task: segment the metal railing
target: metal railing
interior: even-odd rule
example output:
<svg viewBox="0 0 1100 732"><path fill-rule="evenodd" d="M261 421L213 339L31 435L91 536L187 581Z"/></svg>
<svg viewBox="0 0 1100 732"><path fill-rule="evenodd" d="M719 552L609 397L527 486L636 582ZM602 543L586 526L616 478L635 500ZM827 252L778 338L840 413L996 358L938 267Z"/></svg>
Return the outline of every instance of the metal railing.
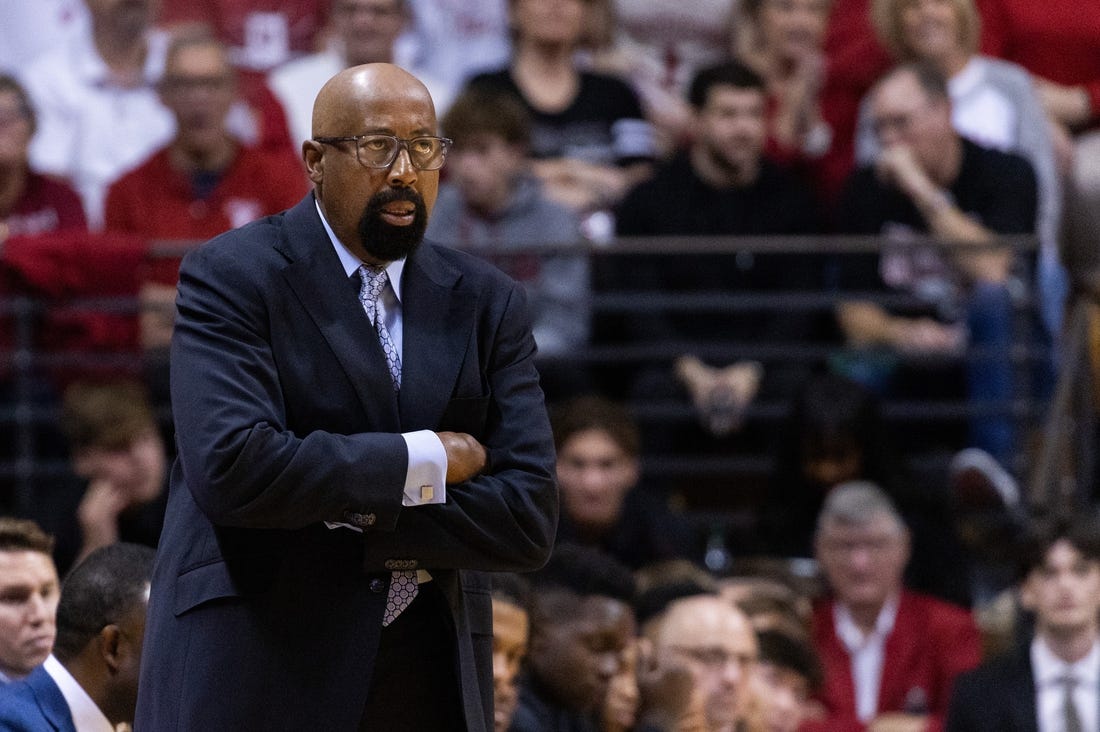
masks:
<svg viewBox="0 0 1100 732"><path fill-rule="evenodd" d="M52 301L26 294L0 293L0 322L9 322L10 344L0 343L0 358L7 387L0 403L0 433L4 447L0 452L0 482L10 484L16 506L33 500L33 481L65 470L63 462L42 455L39 433L55 426L57 418L56 394L49 394L48 373L56 367L90 365L140 371L141 353L80 353L43 351L38 324L44 312L61 305L70 310L136 313L139 306L135 299L105 298ZM653 254L686 257L702 254L770 253L861 254L876 252L881 243L877 237L666 237L625 239L603 244L570 244L509 252L498 257L580 255L597 258L636 254ZM1045 429L1045 443L1031 473L1031 499L1040 502L1054 499L1048 487L1056 484L1064 494L1066 481L1094 467L1082 431L1066 425L1084 423L1080 410L1088 380L1083 372L1083 344L1081 306L1074 309L1062 361L1071 364L1056 392L1055 410ZM889 307L913 303L914 297L895 293L811 292L704 293L596 292L591 300L594 313L638 314L662 310L697 312L732 312L786 310L809 313L830 311L841 297L861 296ZM888 400L883 404L886 418L896 423L959 421L981 412L1011 413L1026 428L1038 424L1047 404L1024 386L1008 404L979 404L960 399L941 401ZM646 363L667 363L680 354L676 343L612 344L590 343L546 361L585 366L636 367ZM719 360L747 358L769 362L822 363L838 350L836 345L795 343L748 343L733 337L708 344L699 355ZM673 454L646 456L646 472L660 476L702 474L761 475L771 468L769 455L685 457ZM645 400L631 405L643 425L683 423L694 418L690 405L669 401ZM763 400L750 406L746 418L776 424L788 412L786 403ZM1022 337L1011 349L1011 359L1026 367L1048 357L1044 351ZM193 242L161 242L152 248L155 257L173 257L193 246ZM1029 236L1004 239L1026 257L1035 250L1035 241ZM1067 472L1058 457L1072 443L1077 459ZM1035 309L1035 302L1027 296L1018 299L1018 311L1024 318ZM902 357L915 364L939 359L912 355ZM972 349L960 358L978 358L986 355Z"/></svg>

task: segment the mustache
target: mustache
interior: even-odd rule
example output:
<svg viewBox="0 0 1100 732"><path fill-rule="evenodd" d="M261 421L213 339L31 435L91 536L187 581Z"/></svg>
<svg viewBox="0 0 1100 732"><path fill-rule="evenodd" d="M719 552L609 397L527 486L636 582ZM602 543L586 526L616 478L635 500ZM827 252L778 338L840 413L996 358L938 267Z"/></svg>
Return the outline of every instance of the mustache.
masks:
<svg viewBox="0 0 1100 732"><path fill-rule="evenodd" d="M372 196L368 204L370 208L376 210L390 203L401 201L411 202L418 207L424 204L423 198L417 191L410 189L385 189L378 192Z"/></svg>

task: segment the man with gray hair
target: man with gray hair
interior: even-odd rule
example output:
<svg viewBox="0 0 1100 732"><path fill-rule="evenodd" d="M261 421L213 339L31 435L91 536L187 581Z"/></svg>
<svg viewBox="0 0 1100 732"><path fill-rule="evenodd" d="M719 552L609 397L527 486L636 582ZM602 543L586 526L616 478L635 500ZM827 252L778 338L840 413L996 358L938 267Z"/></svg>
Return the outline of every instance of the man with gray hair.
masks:
<svg viewBox="0 0 1100 732"><path fill-rule="evenodd" d="M818 693L827 715L817 726L808 723L806 730L827 729L831 731L872 729L878 732L921 732L940 729L955 676L980 662L980 642L977 628L967 610L904 589L903 576L910 553L909 530L887 495L872 482L856 481L839 484L828 496L819 515L815 539L816 556L833 594L814 609L812 641L821 659L825 681Z"/></svg>

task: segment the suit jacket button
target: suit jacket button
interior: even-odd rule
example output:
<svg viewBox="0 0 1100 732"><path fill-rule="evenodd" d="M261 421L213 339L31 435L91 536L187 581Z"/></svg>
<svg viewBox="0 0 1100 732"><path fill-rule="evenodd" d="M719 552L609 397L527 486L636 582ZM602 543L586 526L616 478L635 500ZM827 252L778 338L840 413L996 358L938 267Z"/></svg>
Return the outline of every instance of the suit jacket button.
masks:
<svg viewBox="0 0 1100 732"><path fill-rule="evenodd" d="M369 581L368 586L371 592L377 593L381 593L385 588L385 583L382 579L375 578Z"/></svg>

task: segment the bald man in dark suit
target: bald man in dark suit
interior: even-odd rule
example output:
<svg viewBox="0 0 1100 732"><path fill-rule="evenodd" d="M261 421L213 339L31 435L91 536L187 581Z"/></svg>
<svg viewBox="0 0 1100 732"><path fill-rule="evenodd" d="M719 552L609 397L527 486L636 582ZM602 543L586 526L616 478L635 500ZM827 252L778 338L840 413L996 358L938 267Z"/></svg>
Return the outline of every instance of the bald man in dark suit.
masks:
<svg viewBox="0 0 1100 732"><path fill-rule="evenodd" d="M438 138L433 103L424 86L407 72L386 63L343 70L321 90L314 105L313 138L302 145L314 192L294 208L215 238L184 260L172 352L172 392L179 447L152 591L136 728L150 730L488 730L492 729L491 606L486 570L534 570L548 557L557 520L552 441L533 359L535 350L521 287L478 259L421 241L449 141Z"/></svg>

